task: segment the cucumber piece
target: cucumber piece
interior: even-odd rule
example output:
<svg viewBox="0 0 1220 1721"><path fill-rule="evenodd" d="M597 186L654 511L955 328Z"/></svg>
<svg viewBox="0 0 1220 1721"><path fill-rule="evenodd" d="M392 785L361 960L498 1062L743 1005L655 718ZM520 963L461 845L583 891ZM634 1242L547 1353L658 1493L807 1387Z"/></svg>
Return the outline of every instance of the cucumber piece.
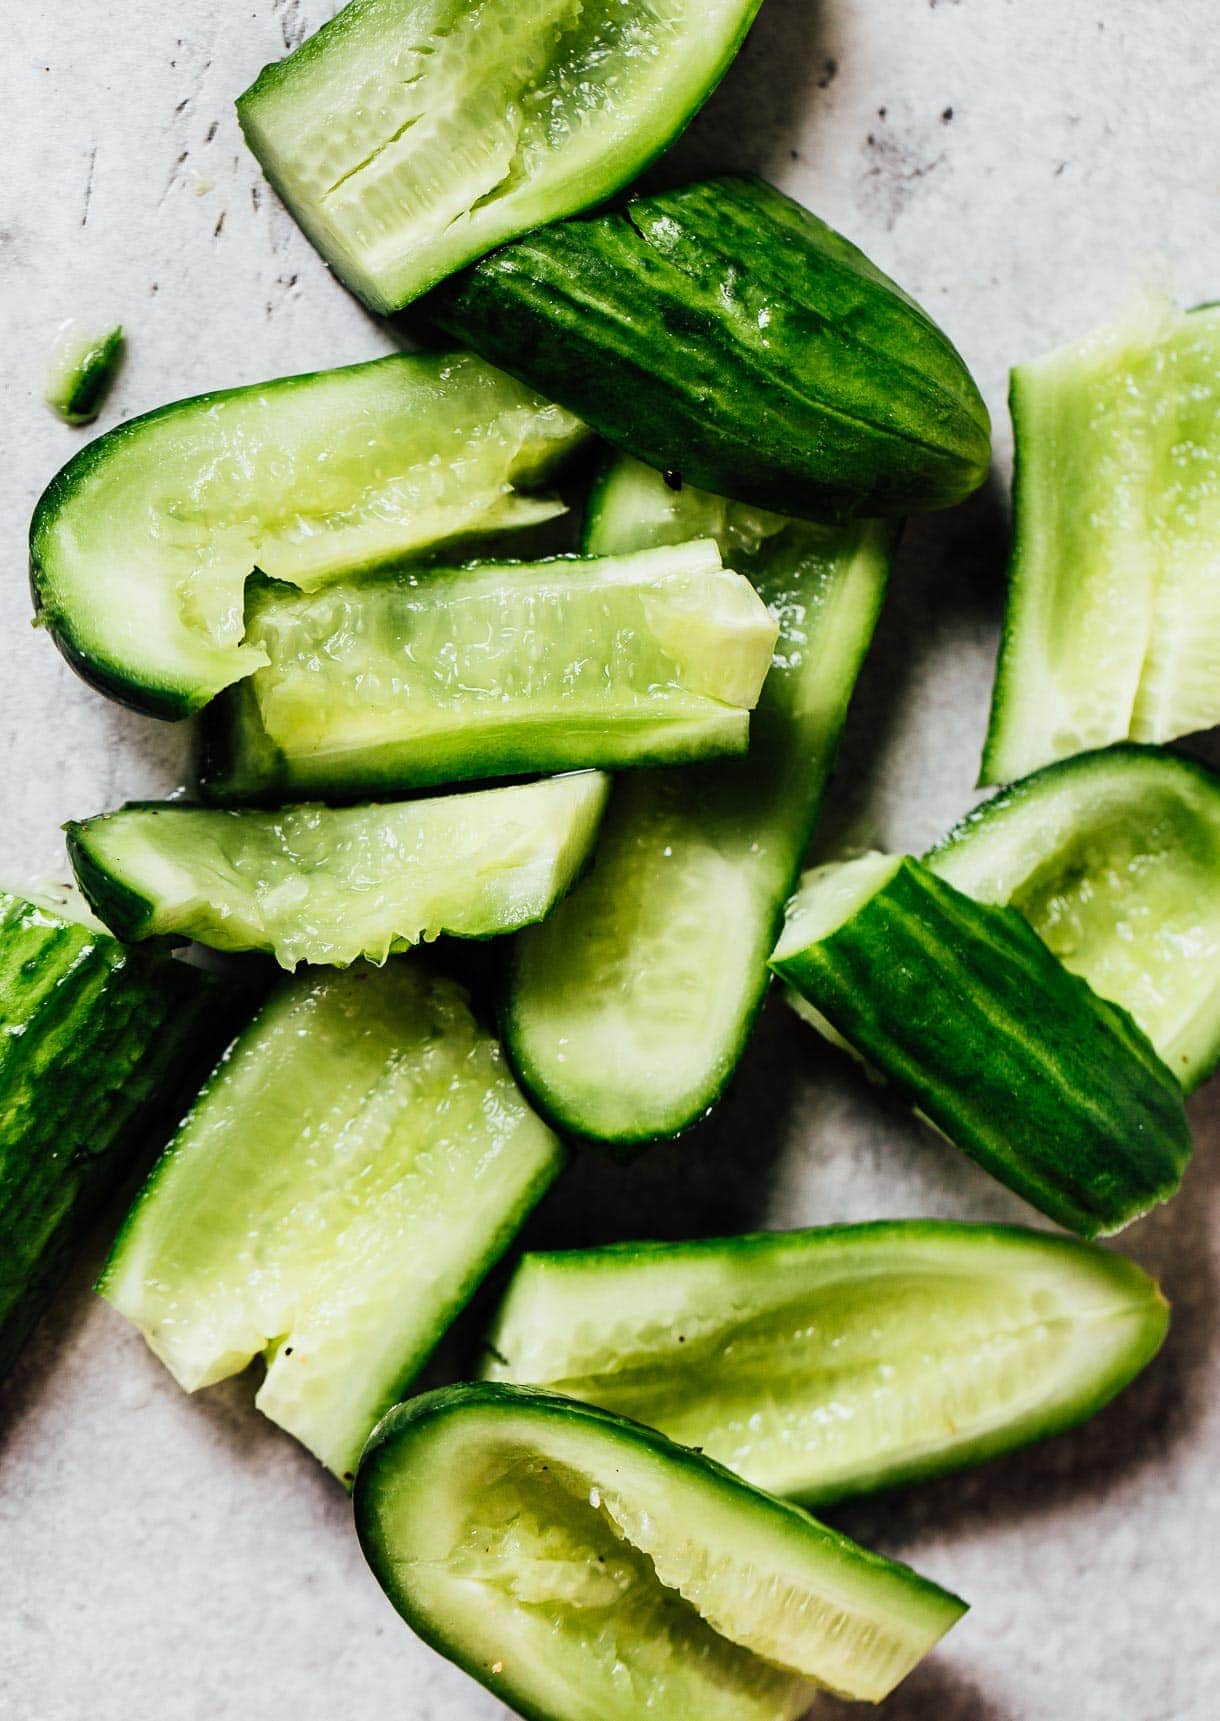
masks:
<svg viewBox="0 0 1220 1721"><path fill-rule="evenodd" d="M1017 911L976 903L911 858L871 854L813 871L794 900L771 964L871 1066L904 1090L927 1122L1043 1213L1085 1236L1112 1233L1176 1192L1191 1150L1181 1088L1129 1015L1067 971Z"/></svg>
<svg viewBox="0 0 1220 1721"><path fill-rule="evenodd" d="M724 74L753 20L761 0L530 0L354 0L284 62L267 67L237 104L243 132L266 175L336 274L377 312L397 311L429 286L512 236L592 205L630 181L678 135Z"/></svg>
<svg viewBox="0 0 1220 1721"><path fill-rule="evenodd" d="M723 555L748 576L780 622L777 655L751 723L750 753L743 761L631 775L616 782L591 869L549 921L514 941L502 1026L516 1067L535 1100L568 1131L607 1141L634 1142L678 1134L710 1109L737 1065L768 985L767 961L813 827L854 682L882 601L895 533L874 523L833 529L784 519L686 487L675 493L647 466L622 458L611 467L590 504L586 548L596 551L630 550L703 532L718 537Z"/></svg>
<svg viewBox="0 0 1220 1721"><path fill-rule="evenodd" d="M949 506L972 492L986 476L991 438L987 410L960 356L932 320L848 241L763 181L727 177L632 201L624 209L550 226L508 246L436 291L429 303L435 318L462 342L567 405L611 442L649 465L726 497L816 520L895 515Z"/></svg>
<svg viewBox="0 0 1220 1721"><path fill-rule="evenodd" d="M1153 748L1124 744L1074 757L1029 776L975 809L924 858L929 870L977 900L1017 908L1067 968L1087 980L1096 992L1127 1010L1189 1093L1220 1061L1220 777L1201 763Z"/></svg>
<svg viewBox="0 0 1220 1721"><path fill-rule="evenodd" d="M59 332L48 359L44 396L46 403L65 423L77 427L92 423L98 416L122 359L124 332L121 325L100 329L70 320Z"/></svg>
<svg viewBox="0 0 1220 1721"><path fill-rule="evenodd" d="M1168 1327L1168 1308L1155 1283L1131 1263L1093 1245L1018 1228L928 1221L893 1221L693 1242L620 1244L580 1251L526 1255L514 1275L488 1338L487 1377L544 1387L648 1424L717 1460L757 1487L818 1505L974 1465L1084 1422L1126 1386L1157 1353Z"/></svg>
<svg viewBox="0 0 1220 1721"><path fill-rule="evenodd" d="M590 772L466 795L338 809L307 803L278 812L225 811L173 804L136 804L68 828L69 854L81 888L101 920L130 942L166 934L228 951L267 950L287 969L303 962L345 966L362 957L381 963L389 954L442 935L485 939L544 918L580 871L595 838L609 788L606 777Z"/></svg>
<svg viewBox="0 0 1220 1721"><path fill-rule="evenodd" d="M1004 627L981 780L1007 782L1055 759L1118 740L1163 741L1220 722L1220 413L1220 305L1183 313L1163 301L1145 300L1120 322L1012 372L1010 399L1015 434L1014 533Z"/></svg>
<svg viewBox="0 0 1220 1721"><path fill-rule="evenodd" d="M98 1289L132 1323L188 1392L238 1373L260 1355L268 1365L255 1404L349 1481L361 1448L378 1417L401 1396L446 1328L560 1170L559 1142L523 1102L495 1041L478 1028L461 989L412 959L285 981L226 1055L148 1179L103 1270Z"/></svg>
<svg viewBox="0 0 1220 1721"><path fill-rule="evenodd" d="M239 997L215 977L159 955L127 950L98 928L69 918L72 909L0 892L0 1262L0 1379L7 1373L53 1293L77 1243L142 1158L162 1141L176 1117L175 1107L234 1024Z"/></svg>
<svg viewBox="0 0 1220 1721"><path fill-rule="evenodd" d="M309 590L333 578L433 551L470 535L526 526L564 511L558 501L517 493L542 481L587 434L571 416L471 355L406 355L181 401L122 425L83 449L55 478L36 506L31 529L32 582L36 608L68 660L101 691L140 710L165 718L183 718L262 663L262 653L243 644L242 591L253 568Z"/></svg>
<svg viewBox="0 0 1220 1721"><path fill-rule="evenodd" d="M746 751L751 710L771 663L777 625L746 579L723 567L714 541L591 560L564 558L533 564L486 564L453 571L408 571L335 585L313 594L259 580L247 588L246 643L262 650L268 664L215 703L205 718L202 776L209 799L228 801L319 795L328 798L591 765L640 765Z"/></svg>
<svg viewBox="0 0 1220 1721"><path fill-rule="evenodd" d="M904 1566L882 1559L659 1433L567 1399L499 1384L452 1387L399 1406L378 1427L362 1459L355 1492L356 1526L366 1558L393 1605L425 1640L530 1721L635 1721L642 1715L722 1721L795 1721L823 1687L852 1698L881 1701L964 1614L965 1604Z"/></svg>

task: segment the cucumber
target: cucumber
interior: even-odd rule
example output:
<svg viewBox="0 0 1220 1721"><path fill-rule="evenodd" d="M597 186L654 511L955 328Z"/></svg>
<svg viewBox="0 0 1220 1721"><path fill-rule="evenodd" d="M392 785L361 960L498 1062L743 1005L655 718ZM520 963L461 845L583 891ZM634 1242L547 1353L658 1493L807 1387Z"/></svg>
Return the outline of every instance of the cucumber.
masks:
<svg viewBox="0 0 1220 1721"><path fill-rule="evenodd" d="M488 1337L487 1377L544 1387L643 1422L727 1465L754 1486L819 1505L973 1465L1085 1421L1134 1378L1161 1347L1169 1312L1156 1284L1130 1262L1090 1244L1016 1228L926 1221L894 1221L694 1242L622 1244L573 1252L526 1255L518 1266Z"/></svg>
<svg viewBox="0 0 1220 1721"><path fill-rule="evenodd" d="M399 1406L380 1424L363 1456L355 1488L356 1524L365 1556L393 1605L425 1640L530 1721L635 1721L643 1715L707 1721L795 1721L823 1688L864 1700L881 1701L963 1615L966 1604L903 1566L884 1560L657 1432L570 1400L501 1384L450 1387Z"/></svg>
<svg viewBox="0 0 1220 1721"><path fill-rule="evenodd" d="M927 1122L1043 1213L1085 1236L1113 1233L1176 1191L1191 1150L1181 1088L1129 1015L1067 971L1017 911L977 903L910 858L871 854L813 871L794 900L771 964L869 1065L904 1089Z"/></svg>
<svg viewBox="0 0 1220 1721"><path fill-rule="evenodd" d="M469 355L407 355L182 401L123 424L83 449L55 478L36 506L31 529L31 570L36 609L69 661L101 692L164 719L185 717L262 663L262 653L242 644L242 590L253 568L308 589L343 575L433 551L470 535L526 526L564 511L557 501L517 492L540 483L587 434L570 415Z"/></svg>
<svg viewBox="0 0 1220 1721"><path fill-rule="evenodd" d="M47 367L44 396L46 403L65 423L77 427L92 423L98 416L122 359L124 332L120 325L101 329L70 320L61 330L52 348Z"/></svg>
<svg viewBox="0 0 1220 1721"><path fill-rule="evenodd" d="M240 995L216 978L160 955L126 950L86 916L87 925L74 917L72 905L0 893L0 1276L0 1378L7 1373L54 1291L77 1243L139 1163L162 1141L175 1119L175 1110L235 1022Z"/></svg>
<svg viewBox="0 0 1220 1721"><path fill-rule="evenodd" d="M597 203L630 180L675 138L725 73L759 8L754 0L479 0L355 0L283 62L267 67L237 104L243 132L266 175L336 274L378 312L396 311L433 283L512 236Z"/></svg>
<svg viewBox="0 0 1220 1721"><path fill-rule="evenodd" d="M749 577L780 622L778 650L751 723L751 750L743 761L630 775L616 781L591 870L548 921L514 941L502 1029L518 1072L539 1105L568 1131L608 1141L633 1142L677 1134L710 1109L739 1061L769 982L767 962L817 814L852 688L882 600L896 533L875 523L833 528L791 521L685 487L675 493L647 466L622 458L611 467L591 501L585 546L592 551L630 550L704 533L718 537L723 555Z"/></svg>
<svg viewBox="0 0 1220 1721"><path fill-rule="evenodd" d="M1201 763L1154 748L1124 744L1078 756L1046 768L979 805L924 858L929 870L979 901L1016 907L1069 970L1084 977L1098 994L1127 1010L1189 1093L1220 1061L1220 777Z"/></svg>
<svg viewBox="0 0 1220 1721"><path fill-rule="evenodd" d="M1220 722L1220 560L1220 305L1183 313L1163 301L1143 300L1120 322L1012 372L1010 400L1016 442L1013 545L1003 635L982 770L983 782L1007 782L1057 758L1124 739L1158 742Z"/></svg>
<svg viewBox="0 0 1220 1721"><path fill-rule="evenodd" d="M560 1169L562 1149L516 1089L497 1044L477 1026L461 989L413 959L284 981L229 1051L148 1179L103 1270L98 1289L131 1322L189 1392L240 1372L258 1356L268 1365L255 1403L349 1481L361 1448L378 1417L402 1395L443 1332Z"/></svg>
<svg viewBox="0 0 1220 1721"><path fill-rule="evenodd" d="M632 201L623 209L545 228L506 247L438 290L428 304L439 323L466 345L567 405L611 442L649 465L726 497L816 520L895 515L950 506L973 491L986 475L991 438L987 410L960 356L932 320L848 241L763 181L727 177Z"/></svg>
<svg viewBox="0 0 1220 1721"><path fill-rule="evenodd" d="M233 802L315 795L335 799L449 782L597 765L608 767L676 761L746 750L750 715L771 662L777 625L746 579L723 567L714 541L591 560L564 558L533 564L486 564L453 571L410 571L345 582L312 594L257 579L247 590L245 642L263 651L268 664L213 704L206 719L201 772L209 799Z"/></svg>
<svg viewBox="0 0 1220 1721"><path fill-rule="evenodd" d="M103 922L129 942L167 934L227 951L268 950L287 969L303 962L345 966L362 957L381 963L389 954L441 935L484 939L544 918L577 875L595 838L609 788L606 777L590 772L459 796L339 809L306 803L277 812L215 810L170 803L131 804L115 813L67 826L69 854L81 888Z"/></svg>

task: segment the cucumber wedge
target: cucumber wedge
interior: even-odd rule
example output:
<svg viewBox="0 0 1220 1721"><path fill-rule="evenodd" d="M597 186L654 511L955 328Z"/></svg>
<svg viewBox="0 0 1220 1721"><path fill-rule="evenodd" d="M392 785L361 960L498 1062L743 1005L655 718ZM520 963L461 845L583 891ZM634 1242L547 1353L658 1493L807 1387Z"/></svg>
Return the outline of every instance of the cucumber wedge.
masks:
<svg viewBox="0 0 1220 1721"><path fill-rule="evenodd" d="M1220 715L1220 305L1183 313L1163 301L1145 300L1123 321L1012 372L1011 407L1016 440L1013 548L1005 623L981 780L1007 782L1055 759L1118 740L1159 741L1212 726Z"/></svg>
<svg viewBox="0 0 1220 1721"><path fill-rule="evenodd" d="M1064 967L1016 910L978 904L910 858L871 854L813 871L794 900L771 964L862 1058L905 1091L927 1122L1042 1212L1085 1237L1114 1232L1175 1192L1192 1149L1181 1088L1131 1018Z"/></svg>
<svg viewBox="0 0 1220 1721"><path fill-rule="evenodd" d="M624 458L613 464L591 502L585 547L594 552L629 551L703 532L718 538L723 555L749 577L780 623L775 660L751 723L750 751L744 761L631 775L616 782L591 870L546 924L515 940L502 1027L516 1068L538 1104L568 1131L605 1141L634 1142L678 1134L710 1109L736 1067L768 985L767 961L813 827L856 676L881 606L895 533L873 523L834 529L791 521L685 487L676 493L651 469Z"/></svg>
<svg viewBox="0 0 1220 1721"><path fill-rule="evenodd" d="M246 643L262 650L268 664L213 704L205 720L202 774L208 799L238 802L315 795L335 799L459 781L599 765L611 768L745 752L750 716L771 663L777 625L746 579L723 567L714 541L611 558L482 565L455 571L411 570L338 584L312 594L256 579L247 590Z"/></svg>
<svg viewBox="0 0 1220 1721"><path fill-rule="evenodd" d="M284 982L225 1057L148 1180L103 1271L98 1289L135 1325L182 1386L191 1391L240 1372L258 1356L268 1365L255 1403L349 1481L362 1445L379 1416L401 1396L443 1332L560 1169L560 1144L523 1102L495 1042L479 1029L459 988L412 958Z"/></svg>
<svg viewBox="0 0 1220 1721"><path fill-rule="evenodd" d="M136 804L68 828L69 854L81 888L101 919L128 942L167 934L227 951L269 951L287 969L301 962L345 966L362 957L381 963L391 953L442 935L485 939L545 917L579 872L595 838L608 790L608 779L590 771L524 785L407 803L334 809L307 803L278 812L222 811L175 804Z"/></svg>
<svg viewBox="0 0 1220 1721"><path fill-rule="evenodd" d="M530 1721L636 1721L643 1715L705 1721L795 1721L822 1687L871 1702L883 1700L966 1611L964 1603L903 1566L884 1560L652 1430L562 1398L500 1384L453 1387L396 1407L377 1429L362 1459L355 1490L356 1524L365 1556L394 1606L425 1640Z"/></svg>
<svg viewBox="0 0 1220 1721"><path fill-rule="evenodd" d="M128 422L89 445L59 473L36 506L31 529L32 585L38 613L71 663L103 693L165 719L184 717L264 662L259 649L243 645L242 592L252 569L309 589L346 574L430 552L468 536L533 524L563 511L562 503L528 494L587 433L569 414L469 355L407 355L182 401Z"/></svg>
<svg viewBox="0 0 1220 1721"><path fill-rule="evenodd" d="M71 905L0 894L0 1379L5 1375L48 1302L83 1233L162 1140L211 1059L235 1025L243 1001L234 988L209 975L163 956L123 949L86 915L84 924Z"/></svg>
<svg viewBox="0 0 1220 1721"><path fill-rule="evenodd" d="M1016 907L1061 961L1102 996L1127 1010L1189 1093L1220 1061L1220 777L1200 763L1153 748L1126 744L1081 755L1033 774L975 809L924 858L929 870L978 901Z"/></svg>
<svg viewBox="0 0 1220 1721"><path fill-rule="evenodd" d="M960 356L931 318L841 235L763 181L728 177L630 201L625 208L547 227L511 244L436 291L428 307L455 338L566 405L623 451L717 494L815 521L902 514L953 505L986 477L990 445L989 414Z"/></svg>
<svg viewBox="0 0 1220 1721"><path fill-rule="evenodd" d="M377 312L396 311L433 283L512 236L595 204L626 183L670 143L718 83L754 19L761 0L495 0L354 0L288 59L265 70L237 104L244 135L270 180L335 272Z"/></svg>
<svg viewBox="0 0 1220 1721"><path fill-rule="evenodd" d="M1169 1313L1157 1286L1133 1264L1093 1245L1016 1228L923 1221L895 1221L695 1242L622 1244L588 1250L525 1256L515 1273L488 1339L487 1377L549 1388L648 1424L721 1462L758 1487L815 1505L964 1468L1071 1427L1090 1417L1136 1376L1160 1348Z"/></svg>
<svg viewBox="0 0 1220 1721"><path fill-rule="evenodd" d="M44 397L48 406L67 424L77 427L92 423L98 416L122 360L124 333L121 325L100 329L72 321L64 326L54 343L48 363Z"/></svg>

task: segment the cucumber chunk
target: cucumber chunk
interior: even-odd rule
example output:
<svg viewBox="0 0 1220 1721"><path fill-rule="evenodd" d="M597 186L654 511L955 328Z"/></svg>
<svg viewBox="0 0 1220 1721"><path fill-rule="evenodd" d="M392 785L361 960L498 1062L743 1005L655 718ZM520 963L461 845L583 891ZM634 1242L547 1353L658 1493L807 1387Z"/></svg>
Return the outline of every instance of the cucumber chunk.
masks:
<svg viewBox="0 0 1220 1721"><path fill-rule="evenodd" d="M122 425L83 449L55 478L36 506L31 529L32 584L38 613L73 666L102 691L153 716L183 718L263 663L259 649L243 645L242 591L253 569L308 589L353 572L428 553L469 535L526 526L564 511L560 502L517 492L540 483L587 433L569 414L469 355L407 355L182 401Z"/></svg>
<svg viewBox="0 0 1220 1721"><path fill-rule="evenodd" d="M237 104L242 128L265 173L337 275L378 312L396 311L438 280L511 237L596 203L630 180L672 141L718 83L753 21L761 0L424 0L354 0L288 59L266 68Z"/></svg>
<svg viewBox="0 0 1220 1721"><path fill-rule="evenodd" d="M1220 778L1202 764L1153 748L1125 744L1074 757L1029 776L975 809L924 858L928 869L977 900L1016 907L1068 969L1086 979L1096 992L1128 1011L1188 1092L1198 1085L1220 1061Z"/></svg>
<svg viewBox="0 0 1220 1721"><path fill-rule="evenodd" d="M1145 300L1120 322L1012 372L1011 402L1016 445L1014 536L1005 622L981 780L1007 782L1055 759L1118 740L1159 741L1212 726L1220 715L1220 305L1183 313L1163 301Z"/></svg>
<svg viewBox="0 0 1220 1721"><path fill-rule="evenodd" d="M241 1000L234 989L199 970L161 956L126 950L94 924L79 924L65 906L0 893L0 1276L0 1379L6 1374L52 1295L75 1246L136 1166L165 1137L181 1102L235 1023Z"/></svg>
<svg viewBox="0 0 1220 1721"><path fill-rule="evenodd" d="M1128 1014L1067 971L1017 911L976 903L908 857L868 855L812 871L794 900L771 964L873 1068L905 1090L924 1119L1006 1185L1061 1224L1086 1236L1112 1233L1175 1193L1192 1149L1180 1086Z"/></svg>
<svg viewBox="0 0 1220 1721"><path fill-rule="evenodd" d="M578 874L595 838L609 788L606 777L589 771L524 785L412 802L336 809L306 803L277 812L226 811L171 804L136 804L68 828L69 852L81 888L101 919L129 942L166 934L228 951L268 950L287 969L303 962L345 966L362 957L381 963L389 954L442 935L485 939L544 918Z"/></svg>
<svg viewBox="0 0 1220 1721"><path fill-rule="evenodd" d="M723 555L749 577L780 623L775 659L752 720L749 756L730 763L633 774L616 782L591 870L549 921L515 941L503 1017L506 1042L529 1092L564 1128L588 1137L628 1143L677 1134L709 1110L737 1066L767 987L770 952L813 827L853 686L883 595L894 539L891 528L869 524L832 528L791 521L685 487L675 493L652 469L622 458L611 467L591 502L585 547L595 552L624 552L704 533L717 537Z"/></svg>
<svg viewBox="0 0 1220 1721"><path fill-rule="evenodd" d="M813 1505L974 1465L1085 1421L1133 1379L1160 1349L1169 1311L1155 1283L1130 1262L1090 1244L1015 1228L927 1221L895 1221L695 1242L629 1244L523 1257L489 1335L487 1377L543 1387L641 1421L727 1465L754 1485Z"/></svg>
<svg viewBox="0 0 1220 1721"><path fill-rule="evenodd" d="M498 1045L477 1026L461 989L412 959L285 981L226 1055L146 1183L103 1271L98 1289L137 1329L188 1392L238 1373L260 1355L268 1365L255 1404L347 1479L377 1418L401 1396L444 1331L561 1167L560 1144L526 1105L508 1072Z"/></svg>
<svg viewBox="0 0 1220 1721"><path fill-rule="evenodd" d="M355 1490L356 1526L372 1570L398 1611L425 1640L520 1713L537 1721L636 1721L642 1714L721 1721L795 1721L822 1687L871 1702L884 1699L965 1612L965 1604L903 1566L884 1560L652 1430L562 1398L501 1384L454 1387L396 1407L377 1429L362 1459Z"/></svg>
<svg viewBox="0 0 1220 1721"><path fill-rule="evenodd" d="M959 354L931 318L841 235L763 181L728 177L630 201L625 208L545 228L511 244L436 291L428 305L438 321L460 341L568 406L612 443L651 466L726 497L814 520L901 515L955 504L981 484L988 467L991 428L985 406Z"/></svg>
<svg viewBox="0 0 1220 1721"><path fill-rule="evenodd" d="M315 594L257 580L247 590L246 643L262 650L268 664L215 703L206 717L202 772L209 799L231 801L318 795L329 798L592 765L616 767L745 752L750 717L771 662L776 623L747 580L723 566L711 541L593 560L562 558L534 564L486 564L453 571L416 570L337 584Z"/></svg>
<svg viewBox="0 0 1220 1721"><path fill-rule="evenodd" d="M77 427L92 423L98 416L122 359L125 331L118 325L100 329L70 320L61 330L52 348L47 367L44 397L47 404L65 423Z"/></svg>

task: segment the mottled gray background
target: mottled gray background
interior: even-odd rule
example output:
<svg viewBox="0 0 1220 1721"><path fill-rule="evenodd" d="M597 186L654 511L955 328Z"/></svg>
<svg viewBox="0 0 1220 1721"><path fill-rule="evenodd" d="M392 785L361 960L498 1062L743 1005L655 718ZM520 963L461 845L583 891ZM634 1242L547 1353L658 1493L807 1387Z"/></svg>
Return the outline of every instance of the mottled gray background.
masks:
<svg viewBox="0 0 1220 1721"><path fill-rule="evenodd" d="M767 0L746 51L664 171L761 168L858 241L943 320L980 379L997 422L994 481L963 510L912 527L852 718L823 836L920 849L968 804L981 742L1001 603L1007 502L1006 367L1098 322L1149 282L1193 301L1219 292L1216 13L1206 0ZM335 10L317 0L5 0L0 58L0 319L5 387L0 481L3 801L0 877L61 867L60 822L179 780L182 733L125 715L86 690L28 625L23 533L35 495L80 442L39 403L42 355L65 316L121 317L130 330L130 358L102 425L179 395L374 355L388 338L330 279L241 148L231 101L257 71ZM501 1708L409 1637L362 1568L345 1498L305 1454L256 1415L243 1382L187 1400L118 1317L88 1294L97 1251L57 1303L0 1402L0 1719L14 1721L492 1721ZM1175 1310L1169 1346L1141 1381L1093 1425L1009 1462L837 1514L845 1528L958 1589L975 1605L947 1645L887 1706L890 1721L1203 1721L1220 1690L1220 1504L1211 1480L1220 1445L1213 1359L1218 1093L1194 1101L1197 1158L1177 1201L1127 1234L1123 1246L1163 1278ZM585 1159L537 1220L549 1242L916 1214L1025 1218L1021 1205L906 1118L773 1005L731 1098L701 1134L625 1168Z"/></svg>

